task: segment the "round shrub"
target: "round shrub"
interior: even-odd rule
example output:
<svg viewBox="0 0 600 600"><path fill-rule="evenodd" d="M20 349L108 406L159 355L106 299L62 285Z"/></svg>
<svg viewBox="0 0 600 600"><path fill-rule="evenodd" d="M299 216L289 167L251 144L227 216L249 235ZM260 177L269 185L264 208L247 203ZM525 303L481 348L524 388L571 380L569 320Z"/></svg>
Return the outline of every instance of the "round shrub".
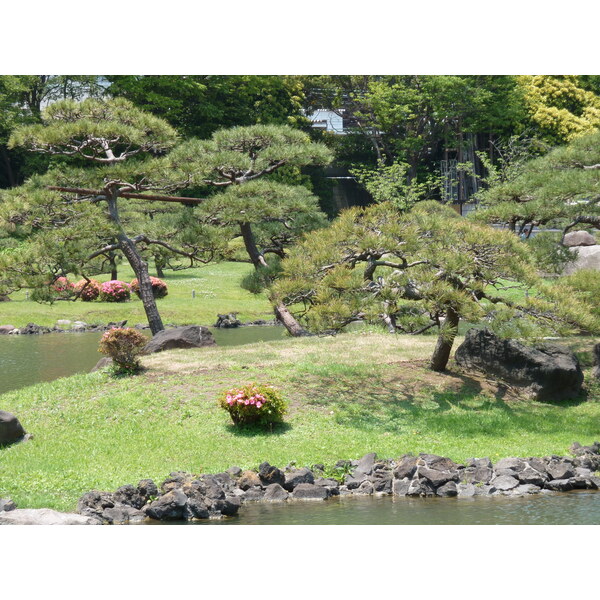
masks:
<svg viewBox="0 0 600 600"><path fill-rule="evenodd" d="M94 301L99 297L101 289L101 283L90 278L89 283L84 278L75 284L74 288L75 292L80 294L79 297L82 301Z"/></svg>
<svg viewBox="0 0 600 600"><path fill-rule="evenodd" d="M108 355L113 361L120 372L136 372L141 366L137 357L142 353L143 349L148 342L148 338L139 331L133 328L112 328L104 333L99 344L99 352Z"/></svg>
<svg viewBox="0 0 600 600"><path fill-rule="evenodd" d="M167 285L164 281L158 278L150 276L152 286L152 290L154 298L161 298L165 297L168 293ZM140 297L139 283L137 277L131 281L130 287L133 292L139 297Z"/></svg>
<svg viewBox="0 0 600 600"><path fill-rule="evenodd" d="M130 290L127 283L117 280L113 280L102 283L100 291L100 297L102 301L111 302L123 302L129 300L130 296Z"/></svg>
<svg viewBox="0 0 600 600"><path fill-rule="evenodd" d="M284 400L279 390L272 386L262 384L250 383L238 388L233 388L222 393L218 400L219 406L229 413L235 425L245 425L249 424L268 425L283 421L283 416L287 411L287 404Z"/></svg>
<svg viewBox="0 0 600 600"><path fill-rule="evenodd" d="M53 290L59 298L67 298L72 296L75 291L75 287L73 283L69 281L66 277L58 277L52 286Z"/></svg>

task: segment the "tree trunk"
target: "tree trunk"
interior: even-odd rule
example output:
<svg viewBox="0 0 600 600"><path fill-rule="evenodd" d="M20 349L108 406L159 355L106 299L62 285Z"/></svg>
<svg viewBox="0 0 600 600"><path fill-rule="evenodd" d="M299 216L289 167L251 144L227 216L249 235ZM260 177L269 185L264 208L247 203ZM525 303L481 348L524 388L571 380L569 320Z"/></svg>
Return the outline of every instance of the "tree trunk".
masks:
<svg viewBox="0 0 600 600"><path fill-rule="evenodd" d="M162 278L164 278L164 273L163 268L165 264L160 255L155 255L154 259L156 272L157 273L157 277Z"/></svg>
<svg viewBox="0 0 600 600"><path fill-rule="evenodd" d="M0 154L2 157L5 167L4 171L5 171L8 183L10 187L14 187L16 184L16 182L14 174L6 148L4 145L0 145Z"/></svg>
<svg viewBox="0 0 600 600"><path fill-rule="evenodd" d="M266 261L257 246L250 223L240 223L240 229L246 250L255 268L266 267L267 265Z"/></svg>
<svg viewBox="0 0 600 600"><path fill-rule="evenodd" d="M257 247L250 223L241 223L240 229L244 242L246 250L253 264L256 269L267 266L266 260ZM308 333L298 322L283 303L279 303L274 306L274 312L277 318L286 328L289 334L294 337L308 335Z"/></svg>
<svg viewBox="0 0 600 600"><path fill-rule="evenodd" d="M109 255L109 263L111 267L111 279L113 280L117 280L118 278L118 272L117 265L114 252L110 252Z"/></svg>
<svg viewBox="0 0 600 600"><path fill-rule="evenodd" d="M455 312L451 307L447 312L446 321L439 335L430 363L430 367L433 371L440 372L445 371L452 347L455 339L460 318L459 314Z"/></svg>
<svg viewBox="0 0 600 600"><path fill-rule="evenodd" d="M161 319L152 290L152 286L148 269L148 264L144 261L139 253L135 244L125 233L121 226L117 206L117 191L111 188L106 195L108 203L110 218L119 228L119 232L117 238L121 250L135 273L138 280L140 295L148 321L152 334L155 335L160 331L164 330L164 326Z"/></svg>

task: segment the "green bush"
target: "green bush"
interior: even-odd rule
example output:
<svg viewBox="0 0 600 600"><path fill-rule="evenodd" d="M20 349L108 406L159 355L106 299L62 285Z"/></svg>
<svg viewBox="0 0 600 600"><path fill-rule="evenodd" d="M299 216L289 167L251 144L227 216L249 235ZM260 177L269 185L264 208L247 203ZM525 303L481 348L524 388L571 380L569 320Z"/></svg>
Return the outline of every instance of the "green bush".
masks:
<svg viewBox="0 0 600 600"><path fill-rule="evenodd" d="M229 413L235 425L246 425L250 424L269 425L283 421L283 416L287 411L287 404L281 395L280 391L269 385L250 383L238 388L233 388L222 393L218 400L219 406Z"/></svg>
<svg viewBox="0 0 600 600"><path fill-rule="evenodd" d="M270 287L274 280L278 277L282 270L281 265L281 260L279 257L275 257L270 260L268 266L255 269L242 278L240 285L242 288L254 294L260 294L266 289Z"/></svg>
<svg viewBox="0 0 600 600"><path fill-rule="evenodd" d="M589 302L593 314L600 317L600 304L597 302L600 297L600 272L595 270L587 269L583 269L571 275L560 278L560 283L566 286L574 291L578 297Z"/></svg>
<svg viewBox="0 0 600 600"><path fill-rule="evenodd" d="M119 372L135 372L139 370L141 366L138 357L149 340L141 332L133 328L112 328L104 333L101 339L99 347L99 352L108 355L113 361Z"/></svg>
<svg viewBox="0 0 600 600"><path fill-rule="evenodd" d="M526 241L532 253L538 269L544 273L558 275L562 273L566 264L576 259L577 255L573 250L561 244L562 234L557 232L541 232Z"/></svg>

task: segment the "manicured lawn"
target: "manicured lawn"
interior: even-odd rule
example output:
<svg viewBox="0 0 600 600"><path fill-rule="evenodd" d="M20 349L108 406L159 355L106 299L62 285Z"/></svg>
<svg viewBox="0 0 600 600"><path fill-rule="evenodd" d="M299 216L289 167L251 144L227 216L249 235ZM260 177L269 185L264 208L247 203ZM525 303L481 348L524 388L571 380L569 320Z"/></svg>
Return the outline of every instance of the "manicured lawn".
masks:
<svg viewBox="0 0 600 600"><path fill-rule="evenodd" d="M228 262L175 272L167 271L164 279L168 286L168 296L157 301L159 310L164 323L177 325L188 324L212 325L219 314L237 310L242 321L273 318L272 308L264 294L255 295L239 287L241 279L254 268L246 263ZM0 324L11 324L19 328L31 322L50 327L59 319L81 320L90 323L104 323L126 319L132 324L147 322L141 301L133 293L131 301L123 303L58 301L51 305L37 303L26 299L25 290L11 295L12 302L0 303ZM135 276L128 266L122 266L119 270L119 279L129 283ZM111 278L107 275L98 277L101 282ZM194 289L196 298L191 298Z"/></svg>
<svg viewBox="0 0 600 600"><path fill-rule="evenodd" d="M553 453L566 454L573 440L586 444L600 438L600 403L596 389L588 387L588 395L579 401L556 405L522 401L483 380L453 371L441 375L426 370L427 359L436 340L433 336L416 337L357 332L334 337L291 339L232 348L213 348L163 353L143 359L147 369L142 375L119 379L104 373L76 376L42 384L0 396L0 407L18 415L26 429L35 435L34 440L0 450L0 497L11 496L20 507L48 507L73 511L80 496L91 489L110 490L149 476L159 483L172 471L217 472L234 465L254 469L264 460L281 467L292 461L309 466L317 462L332 466L339 458L353 459L373 450L383 457L395 457L408 452L434 452L464 462L470 457L541 456ZM270 431L238 430L230 424L228 415L216 405L216 395L225 388L249 381L269 382L281 388L291 404L285 425ZM594 339L578 345L586 357Z"/></svg>

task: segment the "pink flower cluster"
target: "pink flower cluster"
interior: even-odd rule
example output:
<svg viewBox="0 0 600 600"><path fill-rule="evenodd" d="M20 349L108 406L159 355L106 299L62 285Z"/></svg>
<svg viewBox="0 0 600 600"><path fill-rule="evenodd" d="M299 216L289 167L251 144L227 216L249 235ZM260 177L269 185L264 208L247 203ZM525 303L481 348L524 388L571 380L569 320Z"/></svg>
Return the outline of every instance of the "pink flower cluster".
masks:
<svg viewBox="0 0 600 600"><path fill-rule="evenodd" d="M127 283L117 280L111 280L102 284L101 289L102 300L118 302L129 299L130 295L130 289Z"/></svg>
<svg viewBox="0 0 600 600"><path fill-rule="evenodd" d="M226 403L230 406L237 404L248 406L251 405L259 409L268 401L261 393L257 393L249 397L245 395L244 391L240 390L230 390L226 396Z"/></svg>
<svg viewBox="0 0 600 600"><path fill-rule="evenodd" d="M74 284L69 281L66 277L60 277L55 280L53 287L55 291L60 292L70 291L74 289Z"/></svg>

